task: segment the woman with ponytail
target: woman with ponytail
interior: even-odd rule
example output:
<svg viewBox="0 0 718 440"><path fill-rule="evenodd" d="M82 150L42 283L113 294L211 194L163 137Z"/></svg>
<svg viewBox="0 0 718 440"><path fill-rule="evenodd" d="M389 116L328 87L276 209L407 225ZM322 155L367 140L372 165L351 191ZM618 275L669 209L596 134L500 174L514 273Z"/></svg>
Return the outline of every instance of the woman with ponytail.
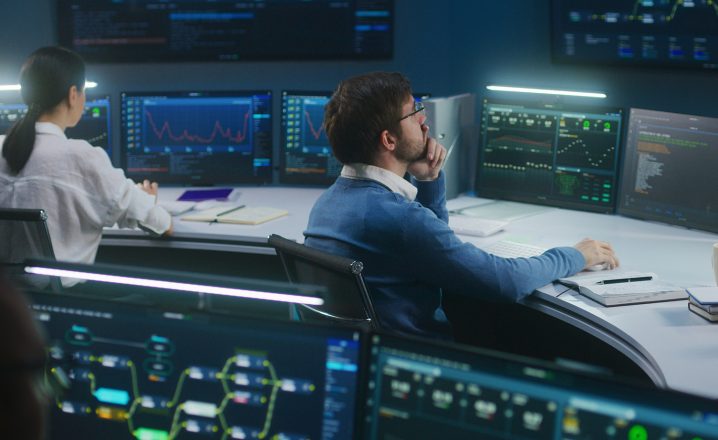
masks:
<svg viewBox="0 0 718 440"><path fill-rule="evenodd" d="M81 118L85 103L85 66L81 58L73 52L60 47L44 47L32 53L21 69L20 80L23 99L29 110L9 131L6 136L0 136L0 207L42 209L48 213L48 226L57 260L93 263L104 227L117 224L121 227L142 227L158 234L171 234L171 215L155 204L158 184L147 181L137 185L125 177L122 170L113 168L105 151L84 141L68 139L64 133L65 128L75 126Z"/></svg>

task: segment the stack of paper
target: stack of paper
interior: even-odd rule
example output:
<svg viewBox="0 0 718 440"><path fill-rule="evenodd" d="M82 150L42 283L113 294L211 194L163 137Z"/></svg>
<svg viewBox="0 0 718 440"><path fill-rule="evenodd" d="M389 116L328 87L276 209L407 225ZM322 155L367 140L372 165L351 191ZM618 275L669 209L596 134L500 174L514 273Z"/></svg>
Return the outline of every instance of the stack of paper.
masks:
<svg viewBox="0 0 718 440"><path fill-rule="evenodd" d="M584 272L572 277L558 279L562 283L569 286L578 288L579 293L605 306L611 306L684 299L688 296L684 289L663 281L657 280L655 274L641 272L613 270L614 271Z"/></svg>
<svg viewBox="0 0 718 440"><path fill-rule="evenodd" d="M688 309L711 322L718 322L718 287L693 287L688 289L689 299Z"/></svg>

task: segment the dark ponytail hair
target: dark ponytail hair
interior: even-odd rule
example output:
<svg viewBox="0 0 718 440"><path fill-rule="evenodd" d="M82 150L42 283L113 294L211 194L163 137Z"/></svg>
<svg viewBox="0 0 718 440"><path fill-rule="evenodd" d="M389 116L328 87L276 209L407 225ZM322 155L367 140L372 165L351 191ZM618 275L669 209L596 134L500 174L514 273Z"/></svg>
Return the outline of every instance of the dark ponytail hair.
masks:
<svg viewBox="0 0 718 440"><path fill-rule="evenodd" d="M43 47L32 53L21 69L20 78L21 91L24 102L28 105L28 110L25 116L17 121L8 133L3 145L2 153L10 168L15 173L19 173L28 161L33 149L36 135L35 130L35 124L41 115L53 109L67 98L69 90L73 85L80 91L84 91L85 77L85 68L83 60L76 53L61 47Z"/></svg>

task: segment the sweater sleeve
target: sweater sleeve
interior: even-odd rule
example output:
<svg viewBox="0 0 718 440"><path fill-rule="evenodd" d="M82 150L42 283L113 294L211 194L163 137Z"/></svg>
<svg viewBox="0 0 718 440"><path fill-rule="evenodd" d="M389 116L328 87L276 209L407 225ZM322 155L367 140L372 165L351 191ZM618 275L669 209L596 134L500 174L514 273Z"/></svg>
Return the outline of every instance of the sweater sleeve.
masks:
<svg viewBox="0 0 718 440"><path fill-rule="evenodd" d="M438 178L433 181L420 181L412 178L412 183L418 188L416 201L433 212L440 219L448 224L448 212L446 208L446 199L445 176L443 170L441 170Z"/></svg>
<svg viewBox="0 0 718 440"><path fill-rule="evenodd" d="M162 208L155 204L155 197L150 195L139 189L131 179L126 178L123 171L113 167L104 151L98 148L92 148L91 152L87 154L88 165L86 173L90 176L89 181L94 186L93 191L105 201L106 212L102 215L104 226L111 226L115 224L124 228L134 228L139 224L159 235L169 229L171 222L171 216Z"/></svg>
<svg viewBox="0 0 718 440"><path fill-rule="evenodd" d="M417 265L415 272L421 281L437 287L473 295L496 297L515 302L530 294L536 289L557 279L575 274L583 268L585 261L581 253L573 247L562 247L550 249L540 256L529 258L501 258L485 252L471 244L461 242L444 221L435 217L426 209L413 203L406 211L402 229L404 247L403 251L406 261L412 261Z"/></svg>

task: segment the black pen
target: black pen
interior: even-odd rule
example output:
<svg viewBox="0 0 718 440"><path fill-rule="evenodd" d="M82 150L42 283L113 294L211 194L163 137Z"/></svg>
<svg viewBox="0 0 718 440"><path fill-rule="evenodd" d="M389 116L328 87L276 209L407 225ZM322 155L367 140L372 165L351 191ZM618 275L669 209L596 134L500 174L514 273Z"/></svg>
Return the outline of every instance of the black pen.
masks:
<svg viewBox="0 0 718 440"><path fill-rule="evenodd" d="M231 208L231 209L221 212L215 215L215 219L209 222L211 223L209 224L218 223L218 219L217 218L235 211L243 208L247 206L245 205L239 205L239 206Z"/></svg>
<svg viewBox="0 0 718 440"><path fill-rule="evenodd" d="M652 280L652 276L640 276L642 277L637 277L617 279L613 279L603 280L596 283L600 285L609 284L625 283L629 282L644 281Z"/></svg>

